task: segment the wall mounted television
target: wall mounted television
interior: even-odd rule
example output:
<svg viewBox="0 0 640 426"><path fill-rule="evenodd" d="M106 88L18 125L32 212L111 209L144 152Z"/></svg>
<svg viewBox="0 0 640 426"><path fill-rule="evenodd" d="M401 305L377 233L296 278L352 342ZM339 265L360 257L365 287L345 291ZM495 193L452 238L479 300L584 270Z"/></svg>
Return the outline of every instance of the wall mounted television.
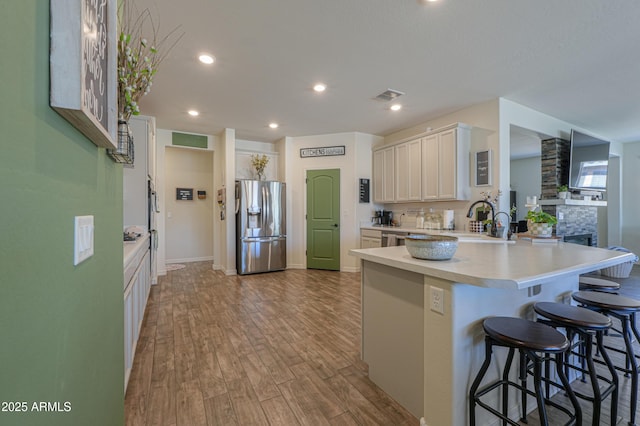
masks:
<svg viewBox="0 0 640 426"><path fill-rule="evenodd" d="M606 191L607 181L609 152L610 142L572 129L571 134L569 188L574 190L597 191Z"/></svg>

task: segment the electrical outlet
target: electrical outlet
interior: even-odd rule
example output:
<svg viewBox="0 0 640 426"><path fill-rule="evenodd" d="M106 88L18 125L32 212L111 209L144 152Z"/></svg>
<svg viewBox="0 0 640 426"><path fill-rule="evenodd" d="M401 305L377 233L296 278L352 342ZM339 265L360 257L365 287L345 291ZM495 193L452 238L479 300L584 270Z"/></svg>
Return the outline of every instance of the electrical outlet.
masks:
<svg viewBox="0 0 640 426"><path fill-rule="evenodd" d="M444 290L438 287L430 286L430 309L435 312L442 314L444 314Z"/></svg>

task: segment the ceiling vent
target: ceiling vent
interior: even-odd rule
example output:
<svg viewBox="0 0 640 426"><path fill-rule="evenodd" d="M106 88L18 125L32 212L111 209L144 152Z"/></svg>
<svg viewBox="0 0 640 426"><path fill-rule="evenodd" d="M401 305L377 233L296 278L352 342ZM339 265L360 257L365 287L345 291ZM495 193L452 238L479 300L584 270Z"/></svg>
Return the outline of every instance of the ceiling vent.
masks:
<svg viewBox="0 0 640 426"><path fill-rule="evenodd" d="M375 97L376 100L385 101L390 101L395 99L399 97L400 96L404 95L404 93L396 90L391 89L387 89L387 90L380 94Z"/></svg>

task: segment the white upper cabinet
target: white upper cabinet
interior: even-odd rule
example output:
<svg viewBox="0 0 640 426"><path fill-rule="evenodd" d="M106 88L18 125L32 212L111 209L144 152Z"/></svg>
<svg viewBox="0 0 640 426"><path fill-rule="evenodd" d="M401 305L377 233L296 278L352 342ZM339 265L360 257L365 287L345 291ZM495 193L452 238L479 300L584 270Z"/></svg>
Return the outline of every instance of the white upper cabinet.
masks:
<svg viewBox="0 0 640 426"><path fill-rule="evenodd" d="M395 201L395 183L396 179L395 172L395 149L392 145L392 147L381 149L374 152L373 176L374 194L374 202L382 203Z"/></svg>
<svg viewBox="0 0 640 426"><path fill-rule="evenodd" d="M471 128L463 124L458 123L430 132L412 140L377 149L373 154L374 160L373 169L374 202L404 202L450 200L467 200L470 194L469 179L469 155Z"/></svg>
<svg viewBox="0 0 640 426"><path fill-rule="evenodd" d="M438 147L439 151L438 155L439 163L438 199L443 200L468 200L470 196L469 178L470 136L470 127L459 125L453 128L448 129L438 133Z"/></svg>
<svg viewBox="0 0 640 426"><path fill-rule="evenodd" d="M395 146L395 158L396 180L395 201L399 202L406 201L421 201L421 139L412 140Z"/></svg>
<svg viewBox="0 0 640 426"><path fill-rule="evenodd" d="M422 200L437 200L439 196L439 175L440 171L439 162L439 138L438 133L424 137L421 142L422 144L421 158L422 164Z"/></svg>

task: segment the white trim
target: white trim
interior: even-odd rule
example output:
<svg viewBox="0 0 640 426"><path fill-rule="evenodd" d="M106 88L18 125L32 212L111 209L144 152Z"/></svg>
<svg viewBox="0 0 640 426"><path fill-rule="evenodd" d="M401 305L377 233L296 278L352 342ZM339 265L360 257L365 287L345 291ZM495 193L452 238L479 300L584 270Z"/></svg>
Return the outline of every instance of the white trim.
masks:
<svg viewBox="0 0 640 426"><path fill-rule="evenodd" d="M211 261L215 260L213 256L208 256L204 257L194 258L172 259L166 259L164 264L183 263L197 262L204 261Z"/></svg>
<svg viewBox="0 0 640 426"><path fill-rule="evenodd" d="M292 264L294 265L288 264L286 268L287 270L291 269L295 269L302 270L306 269L306 266L303 264Z"/></svg>

